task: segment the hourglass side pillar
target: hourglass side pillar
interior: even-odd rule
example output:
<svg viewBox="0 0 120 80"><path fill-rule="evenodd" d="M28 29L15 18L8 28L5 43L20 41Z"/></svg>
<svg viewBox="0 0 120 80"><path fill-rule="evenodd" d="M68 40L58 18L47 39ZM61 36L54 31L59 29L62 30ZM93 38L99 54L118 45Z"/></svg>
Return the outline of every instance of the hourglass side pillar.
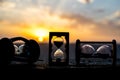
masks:
<svg viewBox="0 0 120 80"><path fill-rule="evenodd" d="M66 55L66 65L69 65L69 33L67 33L65 37L66 41L65 47Z"/></svg>
<svg viewBox="0 0 120 80"><path fill-rule="evenodd" d="M76 65L77 66L79 66L80 60L80 55L81 51L80 44L80 40L79 39L77 40L76 41L75 53Z"/></svg>
<svg viewBox="0 0 120 80"><path fill-rule="evenodd" d="M52 37L50 33L49 36L49 62L48 60L50 66L52 63L52 59L51 55L52 51L52 45L51 41Z"/></svg>

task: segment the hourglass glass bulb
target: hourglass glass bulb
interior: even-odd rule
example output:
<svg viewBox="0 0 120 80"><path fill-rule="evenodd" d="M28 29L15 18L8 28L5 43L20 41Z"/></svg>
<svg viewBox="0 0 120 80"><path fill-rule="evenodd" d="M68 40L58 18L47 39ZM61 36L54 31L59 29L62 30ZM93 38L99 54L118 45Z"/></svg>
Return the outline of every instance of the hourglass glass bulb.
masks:
<svg viewBox="0 0 120 80"><path fill-rule="evenodd" d="M55 44L57 48L59 48L63 45L64 41L61 37L58 37L54 39L54 44Z"/></svg>
<svg viewBox="0 0 120 80"><path fill-rule="evenodd" d="M58 58L63 59L64 58L64 54L62 50L58 49L59 50L56 50L55 54L54 52L54 56L57 60Z"/></svg>

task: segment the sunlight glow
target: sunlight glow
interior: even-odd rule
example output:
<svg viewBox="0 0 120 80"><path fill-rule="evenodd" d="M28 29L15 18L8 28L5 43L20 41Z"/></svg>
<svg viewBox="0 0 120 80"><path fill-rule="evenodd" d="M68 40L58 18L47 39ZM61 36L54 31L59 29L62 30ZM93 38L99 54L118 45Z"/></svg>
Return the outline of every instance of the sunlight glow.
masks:
<svg viewBox="0 0 120 80"><path fill-rule="evenodd" d="M44 30L39 29L41 30L36 30L36 34L35 32L36 36L37 36L41 37L46 36L47 32Z"/></svg>
<svg viewBox="0 0 120 80"><path fill-rule="evenodd" d="M43 37L39 37L38 39L41 43L42 42L44 41Z"/></svg>
<svg viewBox="0 0 120 80"><path fill-rule="evenodd" d="M37 29L33 32L35 32L35 37L36 35L38 37L38 41L41 42L43 42L46 37L47 39L49 32L49 31L45 29Z"/></svg>

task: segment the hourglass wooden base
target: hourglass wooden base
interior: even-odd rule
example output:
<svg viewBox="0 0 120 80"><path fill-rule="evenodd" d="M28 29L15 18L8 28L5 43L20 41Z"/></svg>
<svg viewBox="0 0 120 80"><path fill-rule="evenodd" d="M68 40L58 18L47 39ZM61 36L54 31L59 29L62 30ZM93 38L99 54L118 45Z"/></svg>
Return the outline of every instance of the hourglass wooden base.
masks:
<svg viewBox="0 0 120 80"><path fill-rule="evenodd" d="M49 66L67 66L69 63L69 32L50 32L49 35ZM61 49L60 49L62 45L64 45L63 49L64 47L64 51ZM52 46L56 46L57 49L56 50L52 49L55 48ZM64 39L62 42L63 37ZM52 38L56 37L55 38L55 39ZM56 39L57 37L58 39L59 40ZM60 39L61 37L61 41Z"/></svg>

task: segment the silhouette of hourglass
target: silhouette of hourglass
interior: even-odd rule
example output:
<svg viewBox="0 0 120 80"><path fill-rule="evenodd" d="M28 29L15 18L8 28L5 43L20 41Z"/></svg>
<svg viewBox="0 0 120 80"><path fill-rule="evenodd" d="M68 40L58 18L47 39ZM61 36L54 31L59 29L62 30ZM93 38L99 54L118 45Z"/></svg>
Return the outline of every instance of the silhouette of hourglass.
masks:
<svg viewBox="0 0 120 80"><path fill-rule="evenodd" d="M55 66L53 65L57 66L68 65L69 55L69 33L65 32L50 32L50 33L49 37L50 35L49 42L49 65L52 65Z"/></svg>

